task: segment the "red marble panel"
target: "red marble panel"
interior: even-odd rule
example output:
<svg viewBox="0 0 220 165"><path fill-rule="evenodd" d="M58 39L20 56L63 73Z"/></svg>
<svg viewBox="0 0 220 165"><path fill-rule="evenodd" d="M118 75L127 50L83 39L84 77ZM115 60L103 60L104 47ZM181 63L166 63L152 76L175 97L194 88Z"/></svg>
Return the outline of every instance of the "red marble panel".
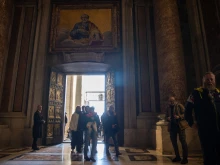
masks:
<svg viewBox="0 0 220 165"><path fill-rule="evenodd" d="M12 89L13 73L14 64L15 60L15 55L16 51L18 34L19 30L20 22L22 8L20 7L16 7L14 13L14 17L11 34L9 49L7 62L6 67L5 79L4 83L1 106L1 112L7 112L8 110L10 94Z"/></svg>
<svg viewBox="0 0 220 165"><path fill-rule="evenodd" d="M219 0L215 0L211 1L201 0L201 5L203 17L204 24L206 37L206 40L208 47L209 58L211 66L212 69L217 66L220 65L220 4Z"/></svg>
<svg viewBox="0 0 220 165"><path fill-rule="evenodd" d="M28 59L30 42L32 25L33 20L33 16L34 8L32 7L27 7L25 10L25 19L24 23L23 34L21 44L21 49L19 57L19 62L17 72L17 80L15 89L14 106L13 111L18 112L22 111L22 106L24 95L28 93L24 93L25 85L26 76L30 77L27 70L28 63Z"/></svg>
<svg viewBox="0 0 220 165"><path fill-rule="evenodd" d="M172 95L176 97L176 99L182 103L184 103L186 99L186 75L185 71L183 51L180 24L177 3L175 0L154 0L154 9L156 45L157 49L158 69L159 81L160 101L160 105L163 113L167 107L167 103L168 97Z"/></svg>
<svg viewBox="0 0 220 165"><path fill-rule="evenodd" d="M141 98L142 110L143 112L147 112L151 111L150 98L150 89L149 70L149 60L147 46L148 46L147 41L147 26L146 26L148 22L146 21L147 15L148 12L146 10L148 9L144 6L140 6L138 7L137 8L137 25L138 45L137 49L138 49L139 60L139 64L140 74L139 73L140 79L140 86Z"/></svg>
<svg viewBox="0 0 220 165"><path fill-rule="evenodd" d="M0 3L0 37L1 38L0 43L0 83L1 85L3 80L4 64L5 60L7 57L6 53L7 53L8 48L9 44L9 37L8 37L11 21L12 16L13 1L11 0L1 0ZM0 91L2 92L1 89Z"/></svg>

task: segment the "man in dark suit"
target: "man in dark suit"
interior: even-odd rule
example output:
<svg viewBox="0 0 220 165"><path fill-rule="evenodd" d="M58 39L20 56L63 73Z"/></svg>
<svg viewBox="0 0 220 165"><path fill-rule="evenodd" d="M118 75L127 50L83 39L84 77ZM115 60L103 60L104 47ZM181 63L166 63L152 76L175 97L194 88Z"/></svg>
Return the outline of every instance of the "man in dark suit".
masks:
<svg viewBox="0 0 220 165"><path fill-rule="evenodd" d="M42 111L42 107L43 106L39 105L38 104L36 112L34 114L34 118L33 133L33 138L32 149L35 150L39 150L39 148L37 146L37 139L42 137L42 124L46 123L45 122L45 120L43 120L43 117L41 113Z"/></svg>

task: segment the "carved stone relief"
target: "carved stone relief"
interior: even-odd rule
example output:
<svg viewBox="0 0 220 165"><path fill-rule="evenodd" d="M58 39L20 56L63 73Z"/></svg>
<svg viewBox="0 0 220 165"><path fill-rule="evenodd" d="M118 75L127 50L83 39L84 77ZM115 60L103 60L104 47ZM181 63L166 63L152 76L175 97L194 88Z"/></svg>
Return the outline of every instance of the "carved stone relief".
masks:
<svg viewBox="0 0 220 165"><path fill-rule="evenodd" d="M61 119L61 115L60 114L61 112L60 107L56 107L55 112L55 118L58 119L56 118Z"/></svg>
<svg viewBox="0 0 220 165"><path fill-rule="evenodd" d="M51 100L49 101L55 100L55 89L54 88L50 88L49 100Z"/></svg>
<svg viewBox="0 0 220 165"><path fill-rule="evenodd" d="M50 82L52 83L56 83L56 73L54 72L51 73Z"/></svg>
<svg viewBox="0 0 220 165"><path fill-rule="evenodd" d="M57 76L57 85L62 86L63 86L63 75L59 74Z"/></svg>
<svg viewBox="0 0 220 165"><path fill-rule="evenodd" d="M114 77L114 73L115 72L111 71L107 73L106 76L106 107L108 110L111 105L115 106L115 88L114 84L115 86L114 81L115 81Z"/></svg>
<svg viewBox="0 0 220 165"><path fill-rule="evenodd" d="M49 111L48 109L49 113L48 111L48 117L50 118L54 118L54 106L49 106Z"/></svg>
<svg viewBox="0 0 220 165"><path fill-rule="evenodd" d="M62 101L63 97L62 99L63 92L62 94L61 90L57 90L56 93L56 101L62 102Z"/></svg>
<svg viewBox="0 0 220 165"><path fill-rule="evenodd" d="M54 132L54 136L55 135L59 136L61 134L60 129L61 131L60 124L55 124Z"/></svg>
<svg viewBox="0 0 220 165"><path fill-rule="evenodd" d="M47 137L52 137L53 135L53 124L48 124L47 127Z"/></svg>

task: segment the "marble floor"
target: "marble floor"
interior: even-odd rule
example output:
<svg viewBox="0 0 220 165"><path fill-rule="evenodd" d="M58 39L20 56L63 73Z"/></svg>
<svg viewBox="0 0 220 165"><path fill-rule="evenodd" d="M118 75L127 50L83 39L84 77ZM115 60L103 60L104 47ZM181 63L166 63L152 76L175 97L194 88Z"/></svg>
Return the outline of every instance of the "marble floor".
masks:
<svg viewBox="0 0 220 165"><path fill-rule="evenodd" d="M106 156L104 150L104 145L99 141L97 148L98 152L96 155L96 162L88 161L84 161L82 154L71 154L71 150L70 143L64 143L52 146L40 146L40 150L36 151L32 151L30 147L15 149L11 148L3 150L0 150L0 164L5 165L25 165L23 164L32 165L90 165L175 165L181 163L172 163L171 159L173 158L173 155L163 155L159 153L154 150L140 149L136 148L120 147L120 151L122 154L117 158L115 155L113 146L110 150L111 156ZM188 165L203 165L201 156L192 156L188 158L189 162Z"/></svg>

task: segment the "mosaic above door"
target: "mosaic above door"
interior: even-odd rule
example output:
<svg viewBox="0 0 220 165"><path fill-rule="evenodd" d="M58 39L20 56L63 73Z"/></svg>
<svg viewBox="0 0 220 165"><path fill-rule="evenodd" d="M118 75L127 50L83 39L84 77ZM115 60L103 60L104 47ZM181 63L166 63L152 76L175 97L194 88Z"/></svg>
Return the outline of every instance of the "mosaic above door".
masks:
<svg viewBox="0 0 220 165"><path fill-rule="evenodd" d="M92 3L80 4L74 5L70 5L54 4L52 14L51 32L50 43L50 52L54 53L59 52L100 52L119 51L120 42L119 17L119 2L105 3Z"/></svg>

